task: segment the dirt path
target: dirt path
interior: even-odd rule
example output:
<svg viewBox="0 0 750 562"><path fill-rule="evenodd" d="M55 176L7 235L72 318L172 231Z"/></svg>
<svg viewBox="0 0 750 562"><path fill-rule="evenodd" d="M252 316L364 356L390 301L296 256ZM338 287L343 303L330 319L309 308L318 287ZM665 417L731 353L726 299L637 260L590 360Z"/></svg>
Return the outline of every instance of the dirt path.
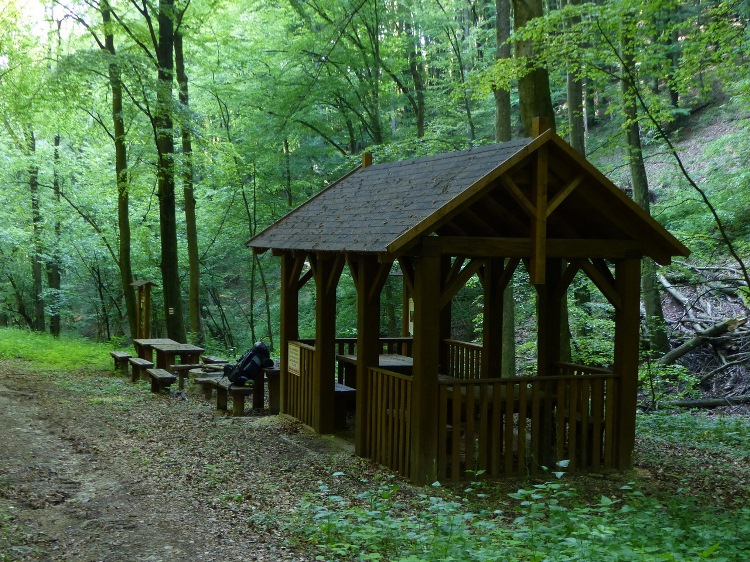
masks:
<svg viewBox="0 0 750 562"><path fill-rule="evenodd" d="M142 387L121 383L118 378L104 374L92 384L110 389L101 396L62 388L37 375L30 375L0 364L0 560L101 561L176 561L311 560L315 557L288 544L285 513L295 508L304 494L317 489L317 479L339 470L353 470L360 461L329 441L302 433L294 424L276 417L227 418L216 416L208 404L191 396L152 396ZM355 469L368 471L367 465Z"/></svg>

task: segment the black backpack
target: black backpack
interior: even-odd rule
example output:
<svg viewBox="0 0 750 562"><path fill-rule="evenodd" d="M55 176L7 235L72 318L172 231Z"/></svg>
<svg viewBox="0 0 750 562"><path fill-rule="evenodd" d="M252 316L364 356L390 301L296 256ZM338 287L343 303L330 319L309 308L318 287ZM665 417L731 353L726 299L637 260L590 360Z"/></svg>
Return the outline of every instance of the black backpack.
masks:
<svg viewBox="0 0 750 562"><path fill-rule="evenodd" d="M254 383L260 377L262 377L262 369L274 366L273 362L270 358L270 353L267 346L264 342L261 341L254 343L253 347L244 352L243 354L235 365L228 364L224 368L224 375L233 385L242 386Z"/></svg>

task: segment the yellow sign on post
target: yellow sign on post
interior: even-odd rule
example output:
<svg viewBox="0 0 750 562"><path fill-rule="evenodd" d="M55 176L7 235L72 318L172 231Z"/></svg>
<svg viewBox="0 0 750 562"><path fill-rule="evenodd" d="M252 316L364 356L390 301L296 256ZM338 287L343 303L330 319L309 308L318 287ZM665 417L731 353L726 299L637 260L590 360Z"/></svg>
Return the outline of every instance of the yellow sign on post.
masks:
<svg viewBox="0 0 750 562"><path fill-rule="evenodd" d="M294 342L288 342L288 359L287 363L288 367L288 373L299 376L300 374L300 347Z"/></svg>

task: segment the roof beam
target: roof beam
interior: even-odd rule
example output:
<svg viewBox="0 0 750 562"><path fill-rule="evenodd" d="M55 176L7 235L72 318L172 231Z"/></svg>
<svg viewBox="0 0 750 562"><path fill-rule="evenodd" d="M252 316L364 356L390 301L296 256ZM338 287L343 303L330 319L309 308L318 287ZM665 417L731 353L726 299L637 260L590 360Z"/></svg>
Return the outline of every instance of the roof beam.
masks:
<svg viewBox="0 0 750 562"><path fill-rule="evenodd" d="M455 256L526 258L531 256L532 243L530 238L472 237L467 238L441 236L437 237L427 237L422 244L445 254ZM552 258L590 258L613 259L638 258L647 254L639 243L628 240L610 239L546 239L545 254Z"/></svg>

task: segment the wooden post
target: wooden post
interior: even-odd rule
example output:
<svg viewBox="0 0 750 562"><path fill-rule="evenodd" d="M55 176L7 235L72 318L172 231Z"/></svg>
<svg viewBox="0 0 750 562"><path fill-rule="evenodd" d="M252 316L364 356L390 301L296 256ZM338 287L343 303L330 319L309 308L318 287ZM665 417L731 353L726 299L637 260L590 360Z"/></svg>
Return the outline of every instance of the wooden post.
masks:
<svg viewBox="0 0 750 562"><path fill-rule="evenodd" d="M381 292L388 275L382 275L382 268L387 266L379 264L374 256L360 256L350 265L356 271L355 280L357 291L357 363L356 396L355 451L359 456L368 457L372 454L371 445L368 440L370 415L369 406L369 378L366 373L369 367L378 365L380 350L380 342L379 337Z"/></svg>
<svg viewBox="0 0 750 562"><path fill-rule="evenodd" d="M289 342L299 340L299 292L298 279L301 266L304 261L301 256L297 259L290 253L284 253L281 258L280 332L280 371L279 376L280 412L285 414L288 410L287 384L289 375L288 370L288 356Z"/></svg>
<svg viewBox="0 0 750 562"><path fill-rule="evenodd" d="M550 129L550 124L545 117L533 117L532 120L532 128L531 133L532 137L536 137L540 135Z"/></svg>
<svg viewBox="0 0 750 562"><path fill-rule="evenodd" d="M143 339L151 337L150 325L151 307L151 296L150 292L152 286L158 286L153 281L133 281L130 286L137 287L137 300L136 315L137 337Z"/></svg>
<svg viewBox="0 0 750 562"><path fill-rule="evenodd" d="M560 259L551 259L546 262L547 280L544 285L536 285L537 293L537 374L542 377L557 374L554 370L554 363L560 359L561 339L561 308L560 298L556 289L561 277L562 264Z"/></svg>
<svg viewBox="0 0 750 562"><path fill-rule="evenodd" d="M414 300L415 304L414 325L414 365L412 385L411 432L411 480L419 485L433 482L437 477L437 391L438 357L440 345L439 309L436 305L440 300L441 293L440 280L441 267L439 255L424 255L415 259Z"/></svg>
<svg viewBox="0 0 750 562"><path fill-rule="evenodd" d="M547 233L546 229L547 221L548 167L548 147L544 144L536 152L532 160L531 189L531 202L535 210L534 215L531 220L531 263L529 272L531 283L535 285L545 283L545 272Z"/></svg>
<svg viewBox="0 0 750 562"><path fill-rule="evenodd" d="M438 328L439 332L438 342L439 350L437 371L446 373L450 360L450 348L443 343L446 339L450 339L451 335L452 313L452 306L450 300L439 312ZM444 286L451 268L451 257L443 254L440 258L440 266L441 270L439 279L435 281L439 289Z"/></svg>
<svg viewBox="0 0 750 562"><path fill-rule="evenodd" d="M621 301L621 307L615 311L614 372L620 375L618 401L615 415L615 463L618 469L625 470L632 468L635 438L638 376L640 321L640 285L641 261L637 259L628 259L617 263L615 269L617 287Z"/></svg>
<svg viewBox="0 0 750 562"><path fill-rule="evenodd" d="M313 381L312 428L319 433L332 433L334 429L335 356L336 316L336 290L344 262L343 254L319 253L311 260L316 287L316 340L313 370Z"/></svg>
<svg viewBox="0 0 750 562"><path fill-rule="evenodd" d="M502 367L503 302L504 291L507 283L501 283L504 271L502 258L489 258L483 268L480 278L483 288L483 344L480 374L482 378L501 377Z"/></svg>

